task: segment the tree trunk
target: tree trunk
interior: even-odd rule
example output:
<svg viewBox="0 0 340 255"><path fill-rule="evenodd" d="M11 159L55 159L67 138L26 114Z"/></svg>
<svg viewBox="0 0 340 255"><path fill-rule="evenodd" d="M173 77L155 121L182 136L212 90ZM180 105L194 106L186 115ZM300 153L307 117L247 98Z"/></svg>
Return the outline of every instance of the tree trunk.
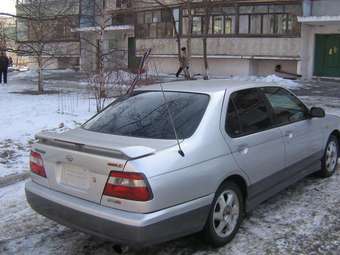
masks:
<svg viewBox="0 0 340 255"><path fill-rule="evenodd" d="M44 92L43 79L44 81L43 74L42 61L39 57L38 62L38 91L41 95Z"/></svg>
<svg viewBox="0 0 340 255"><path fill-rule="evenodd" d="M209 0L204 0L205 5L205 13L203 30L203 53L204 69L203 78L204 80L208 80L209 79L208 72L209 67L208 67L207 48L207 39L209 31L210 21L209 2Z"/></svg>
<svg viewBox="0 0 340 255"><path fill-rule="evenodd" d="M208 72L208 67L207 50L207 38L205 38L207 37L203 38L203 50L204 66L204 71L203 78L204 80L208 80L209 79Z"/></svg>

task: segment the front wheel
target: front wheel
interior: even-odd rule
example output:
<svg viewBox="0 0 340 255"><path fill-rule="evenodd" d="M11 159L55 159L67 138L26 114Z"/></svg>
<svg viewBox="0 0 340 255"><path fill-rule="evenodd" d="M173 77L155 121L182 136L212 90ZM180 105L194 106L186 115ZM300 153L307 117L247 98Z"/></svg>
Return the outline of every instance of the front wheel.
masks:
<svg viewBox="0 0 340 255"><path fill-rule="evenodd" d="M339 143L337 137L333 135L331 135L327 143L327 144L322 161L322 168L320 172L321 177L329 177L333 175L337 168L337 166L339 155Z"/></svg>
<svg viewBox="0 0 340 255"><path fill-rule="evenodd" d="M204 229L204 234L206 241L215 247L222 246L231 241L237 232L243 219L244 215L244 206L243 195L239 187L235 183L231 182L225 182L218 190L214 199L210 212L206 225Z"/></svg>

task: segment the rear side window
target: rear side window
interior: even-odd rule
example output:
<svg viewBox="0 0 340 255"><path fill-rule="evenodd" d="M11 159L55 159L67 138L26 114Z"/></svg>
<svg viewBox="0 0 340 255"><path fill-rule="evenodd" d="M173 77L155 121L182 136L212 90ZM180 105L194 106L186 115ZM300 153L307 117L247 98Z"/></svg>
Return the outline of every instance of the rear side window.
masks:
<svg viewBox="0 0 340 255"><path fill-rule="evenodd" d="M164 139L175 139L175 137L164 98L161 91L146 91L144 92L137 92L132 96L119 99L91 120L83 125L83 128L92 131L117 135L145 138ZM179 139L184 139L190 137L196 130L206 110L209 100L209 96L204 94L177 92L165 92L169 109L173 118Z"/></svg>
<svg viewBox="0 0 340 255"><path fill-rule="evenodd" d="M266 87L261 89L265 96L268 100L273 110L274 114L274 120L276 125L282 125L291 123L299 121L306 119L308 110L304 104L297 98L293 95L287 91L279 87Z"/></svg>
<svg viewBox="0 0 340 255"><path fill-rule="evenodd" d="M262 131L270 128L272 124L270 113L266 104L264 100L261 96L256 88L250 89L243 90L233 93L230 97L228 108L227 118L226 123L227 132L233 137L238 136L245 135Z"/></svg>

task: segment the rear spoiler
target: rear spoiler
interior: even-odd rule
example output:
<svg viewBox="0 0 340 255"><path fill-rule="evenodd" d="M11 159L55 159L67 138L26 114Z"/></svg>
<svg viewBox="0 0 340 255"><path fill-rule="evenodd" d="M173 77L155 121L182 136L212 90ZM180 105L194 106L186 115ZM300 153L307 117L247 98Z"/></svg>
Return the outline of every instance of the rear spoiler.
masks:
<svg viewBox="0 0 340 255"><path fill-rule="evenodd" d="M129 160L144 157L151 155L155 153L155 149L149 147L143 146L128 146L122 147L113 145L109 147L103 147L97 144L84 144L79 140L75 138L67 137L61 134L54 132L41 132L34 137L38 140L37 143L76 151L103 156L111 157Z"/></svg>

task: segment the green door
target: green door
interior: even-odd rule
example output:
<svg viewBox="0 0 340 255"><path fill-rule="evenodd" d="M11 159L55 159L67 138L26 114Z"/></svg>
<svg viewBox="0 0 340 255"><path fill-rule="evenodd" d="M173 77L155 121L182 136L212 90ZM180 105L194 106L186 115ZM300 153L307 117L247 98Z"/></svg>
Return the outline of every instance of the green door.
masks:
<svg viewBox="0 0 340 255"><path fill-rule="evenodd" d="M340 77L340 35L316 35L315 54L315 76L334 77Z"/></svg>
<svg viewBox="0 0 340 255"><path fill-rule="evenodd" d="M128 67L131 71L135 71L137 68L136 48L136 41L134 37L130 37L129 39L128 37Z"/></svg>

